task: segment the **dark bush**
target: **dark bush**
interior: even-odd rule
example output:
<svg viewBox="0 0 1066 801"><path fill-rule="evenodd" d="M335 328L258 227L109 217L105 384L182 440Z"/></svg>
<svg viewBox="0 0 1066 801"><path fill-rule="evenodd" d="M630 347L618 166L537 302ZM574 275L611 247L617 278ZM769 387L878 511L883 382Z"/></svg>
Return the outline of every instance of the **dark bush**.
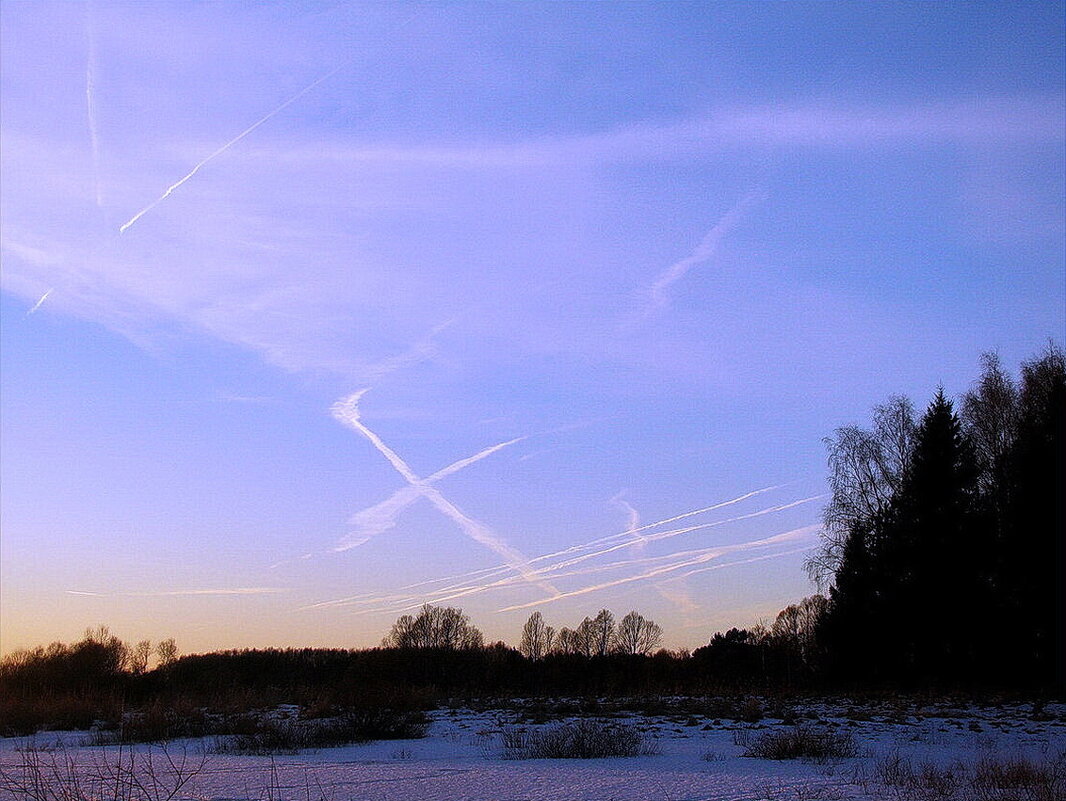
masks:
<svg viewBox="0 0 1066 801"><path fill-rule="evenodd" d="M816 761L823 761L836 758L851 758L859 755L858 745L851 734L844 732L839 733L805 726L796 726L788 729L781 729L764 732L748 745L742 756L769 759L781 760L790 759L810 759Z"/></svg>
<svg viewBox="0 0 1066 801"><path fill-rule="evenodd" d="M616 722L586 719L551 726L541 729L512 728L505 730L503 737L503 757L510 759L541 759L630 757L657 753L657 744L647 738L645 734L634 727Z"/></svg>

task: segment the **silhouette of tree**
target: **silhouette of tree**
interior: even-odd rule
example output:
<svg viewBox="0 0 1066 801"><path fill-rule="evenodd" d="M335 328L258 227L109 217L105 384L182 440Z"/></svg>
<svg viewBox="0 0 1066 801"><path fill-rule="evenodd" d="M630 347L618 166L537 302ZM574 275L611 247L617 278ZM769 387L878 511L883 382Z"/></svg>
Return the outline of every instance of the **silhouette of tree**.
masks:
<svg viewBox="0 0 1066 801"><path fill-rule="evenodd" d="M436 607L425 603L417 616L404 615L399 618L383 641L385 647L408 649L413 648L426 649L461 650L481 648L483 644L483 635L478 629L470 624L469 617L460 609L449 607Z"/></svg>
<svg viewBox="0 0 1066 801"><path fill-rule="evenodd" d="M874 426L870 431L857 426L838 427L833 436L824 440L828 450L829 478L831 497L823 513L824 523L821 546L804 562L808 573L819 586L826 587L842 566L849 541L861 531L869 532L885 514L904 477L913 447L915 428L913 404L906 397L894 396L874 409Z"/></svg>
<svg viewBox="0 0 1066 801"><path fill-rule="evenodd" d="M535 661L541 659L551 651L555 638L555 630L545 624L541 612L533 612L524 626L518 650L527 658Z"/></svg>
<svg viewBox="0 0 1066 801"><path fill-rule="evenodd" d="M600 610L591 622L590 630L591 640L591 655L604 656L610 653L614 649L615 633L614 614L605 608Z"/></svg>
<svg viewBox="0 0 1066 801"><path fill-rule="evenodd" d="M164 668L176 661L178 657L178 649L175 641L172 637L159 642L156 647L156 654L158 667Z"/></svg>
<svg viewBox="0 0 1066 801"><path fill-rule="evenodd" d="M622 654L648 655L662 642L662 628L654 622L647 620L641 615L635 611L631 611L621 620L615 639L615 649Z"/></svg>
<svg viewBox="0 0 1066 801"><path fill-rule="evenodd" d="M555 653L563 655L584 655L583 644L581 635L576 631L567 627L563 627L556 636L553 651Z"/></svg>

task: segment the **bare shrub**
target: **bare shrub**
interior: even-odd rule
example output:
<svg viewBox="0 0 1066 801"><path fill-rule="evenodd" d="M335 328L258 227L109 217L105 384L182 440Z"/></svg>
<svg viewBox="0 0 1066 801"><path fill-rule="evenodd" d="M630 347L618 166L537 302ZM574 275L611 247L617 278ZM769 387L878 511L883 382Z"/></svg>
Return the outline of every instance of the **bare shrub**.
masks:
<svg viewBox="0 0 1066 801"><path fill-rule="evenodd" d="M846 732L836 732L804 726L796 726L786 729L781 729L764 732L748 744L743 756L749 757L780 760L793 759L808 759L816 761L855 757L859 755L858 746L853 736Z"/></svg>
<svg viewBox="0 0 1066 801"><path fill-rule="evenodd" d="M205 769L206 756L202 754L192 756L185 748L174 751L162 745L140 753L121 747L113 752L92 753L86 758L64 749L42 749L31 745L19 750L20 761L12 766L0 766L0 795L30 801L170 801L184 796L183 790Z"/></svg>
<svg viewBox="0 0 1066 801"><path fill-rule="evenodd" d="M926 762L915 764L896 753L877 762L876 775L878 780L884 787L893 789L896 797L904 801L1055 801L1066 796L1066 751L1041 762L1018 756L984 756L972 764L957 762L947 766Z"/></svg>
<svg viewBox="0 0 1066 801"><path fill-rule="evenodd" d="M533 730L513 727L503 731L503 757L510 759L583 759L613 757L631 757L658 753L657 744L635 727L616 722L584 719Z"/></svg>

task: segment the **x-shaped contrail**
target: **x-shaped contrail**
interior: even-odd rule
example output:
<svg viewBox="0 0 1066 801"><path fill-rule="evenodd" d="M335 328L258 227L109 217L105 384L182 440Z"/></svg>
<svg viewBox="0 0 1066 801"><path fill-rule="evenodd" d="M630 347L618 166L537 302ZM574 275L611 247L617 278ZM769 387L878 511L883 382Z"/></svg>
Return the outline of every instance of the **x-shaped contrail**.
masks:
<svg viewBox="0 0 1066 801"><path fill-rule="evenodd" d="M483 524L470 518L433 486L433 481L468 464L481 456L471 457L441 471L428 479L419 478L398 454L390 448L371 430L361 422L358 403L367 390L363 389L337 402L332 408L332 414L337 420L366 437L404 479L417 495L425 498L441 512L455 522L467 536L496 553L515 571L529 583L542 588L553 596L558 595L559 591L549 583L539 578L530 567L526 557L505 543Z"/></svg>

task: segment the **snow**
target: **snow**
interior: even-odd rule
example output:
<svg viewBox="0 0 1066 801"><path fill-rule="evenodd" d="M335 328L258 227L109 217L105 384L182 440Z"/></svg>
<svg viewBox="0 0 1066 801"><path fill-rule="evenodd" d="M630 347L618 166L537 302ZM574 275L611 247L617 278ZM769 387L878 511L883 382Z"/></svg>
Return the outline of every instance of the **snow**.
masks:
<svg viewBox="0 0 1066 801"><path fill-rule="evenodd" d="M432 721L425 739L376 742L274 757L206 753L211 741L177 741L166 746L106 747L83 745L85 733L43 733L33 739L0 739L0 769L11 776L31 743L44 763L74 761L86 777L109 761L132 760L143 770L148 759L164 787L171 769L167 760L187 759L187 769L199 768L175 798L184 801L472 801L768 801L833 801L871 801L883 797L884 790L871 781L878 760L892 754L941 765L972 761L989 754L1040 759L1066 751L1066 705L1050 704L1037 715L1030 705L890 708L886 705L861 707L839 702L800 705L794 709L803 724L853 733L861 755L819 763L802 760L776 761L742 756L745 741L790 724L774 718L751 724L694 715L622 715L614 719L639 728L653 739L659 754L638 757L585 760L508 760L502 756L502 733L508 726L534 726L512 711L438 710L429 714Z"/></svg>

